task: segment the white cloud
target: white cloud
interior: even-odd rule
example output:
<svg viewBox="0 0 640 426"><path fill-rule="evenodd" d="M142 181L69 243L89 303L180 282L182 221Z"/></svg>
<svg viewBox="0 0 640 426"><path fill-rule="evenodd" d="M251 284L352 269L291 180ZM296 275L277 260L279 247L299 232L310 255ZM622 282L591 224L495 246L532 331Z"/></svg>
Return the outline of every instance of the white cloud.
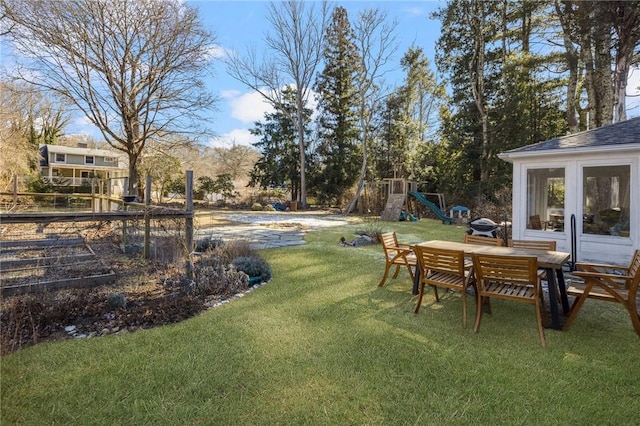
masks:
<svg viewBox="0 0 640 426"><path fill-rule="evenodd" d="M87 116L82 115L73 119L73 120L69 127L70 132L68 133L75 134L87 135L97 140L103 140L104 138L102 134L98 128L92 124Z"/></svg>
<svg viewBox="0 0 640 426"><path fill-rule="evenodd" d="M258 92L252 92L241 94L241 92L234 90L227 90L222 92L222 97L227 99L230 107L230 115L244 124L249 124L253 125L254 122L263 120L265 112L273 112L273 108Z"/></svg>
<svg viewBox="0 0 640 426"><path fill-rule="evenodd" d="M408 14L412 16L426 16L426 13L422 8L418 7L411 7L409 8L405 8L404 11Z"/></svg>
<svg viewBox="0 0 640 426"><path fill-rule="evenodd" d="M238 90L233 89L229 89L227 90L222 90L221 93L221 97L226 99L233 98L237 97L241 95L241 92Z"/></svg>
<svg viewBox="0 0 640 426"><path fill-rule="evenodd" d="M259 141L259 137L251 134L248 129L234 129L222 135L217 138L213 139L209 142L209 146L214 147L221 147L228 148L234 145L241 145L252 146L252 144Z"/></svg>
<svg viewBox="0 0 640 426"><path fill-rule="evenodd" d="M223 47L219 45L212 45L209 49L208 48L210 57L215 58L222 58L229 55L229 51Z"/></svg>

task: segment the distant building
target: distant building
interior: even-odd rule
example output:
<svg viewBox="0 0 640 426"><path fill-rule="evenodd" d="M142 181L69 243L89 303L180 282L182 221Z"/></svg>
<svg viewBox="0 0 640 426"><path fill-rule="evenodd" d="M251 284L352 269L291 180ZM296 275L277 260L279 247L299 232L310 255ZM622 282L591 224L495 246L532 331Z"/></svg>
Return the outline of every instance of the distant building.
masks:
<svg viewBox="0 0 640 426"><path fill-rule="evenodd" d="M75 187L90 185L97 180L107 182L106 188L110 188L112 195L119 195L123 193L124 183L124 178L128 176L128 160L120 153L109 150L88 148L86 144L79 143L77 147L71 147L59 145L41 144L39 148L41 156L40 165L40 173L43 178L53 183Z"/></svg>

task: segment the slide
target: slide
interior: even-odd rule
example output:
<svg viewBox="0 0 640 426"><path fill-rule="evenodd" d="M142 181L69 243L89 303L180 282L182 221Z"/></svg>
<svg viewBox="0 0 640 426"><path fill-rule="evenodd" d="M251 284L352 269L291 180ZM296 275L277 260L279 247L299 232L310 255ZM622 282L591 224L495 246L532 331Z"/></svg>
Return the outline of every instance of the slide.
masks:
<svg viewBox="0 0 640 426"><path fill-rule="evenodd" d="M431 209L434 214L445 223L452 224L457 220L447 215L436 205L423 196L420 192L411 191L407 194L414 197L421 203Z"/></svg>

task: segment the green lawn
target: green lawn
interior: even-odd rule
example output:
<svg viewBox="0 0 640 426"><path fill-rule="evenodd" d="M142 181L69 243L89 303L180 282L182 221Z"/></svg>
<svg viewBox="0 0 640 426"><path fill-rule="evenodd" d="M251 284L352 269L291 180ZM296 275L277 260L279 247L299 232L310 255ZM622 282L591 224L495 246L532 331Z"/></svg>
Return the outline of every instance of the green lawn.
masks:
<svg viewBox="0 0 640 426"><path fill-rule="evenodd" d="M410 279L405 271L382 288L377 287L385 265L380 246L347 248L337 244L341 236L352 240L355 230L366 226L350 226L310 232L307 245L262 251L273 268L273 281L241 298L179 324L122 335L41 344L1 358L1 424L89 424L93 425L192 424L312 424L447 424L608 424L613 425L636 424L640 418L640 343L622 306L588 300L570 331L546 330L548 348L540 347L533 307L502 301L492 302L493 314L485 316L479 333L473 333L472 320L466 329L461 326L460 295L449 294L438 304L430 291L419 314L415 315ZM396 230L401 240L413 243L433 238L460 240L465 229L428 220L413 223L385 223L385 230ZM476 314L472 299L468 300L471 315Z"/></svg>

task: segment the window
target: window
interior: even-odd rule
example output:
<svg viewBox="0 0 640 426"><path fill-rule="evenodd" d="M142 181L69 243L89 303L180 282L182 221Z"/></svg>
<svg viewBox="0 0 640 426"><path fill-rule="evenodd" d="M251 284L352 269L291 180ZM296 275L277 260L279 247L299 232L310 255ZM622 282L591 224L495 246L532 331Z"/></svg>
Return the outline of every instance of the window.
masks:
<svg viewBox="0 0 640 426"><path fill-rule="evenodd" d="M551 231L564 231L564 226L565 172L564 168L547 168L543 169L529 169L527 172L527 229L531 229Z"/></svg>
<svg viewBox="0 0 640 426"><path fill-rule="evenodd" d="M60 163L65 163L66 161L66 154L62 153L56 153L55 156L55 162Z"/></svg>
<svg viewBox="0 0 640 426"><path fill-rule="evenodd" d="M92 156L85 156L85 164L94 164L94 157Z"/></svg>
<svg viewBox="0 0 640 426"><path fill-rule="evenodd" d="M583 230L584 234L608 235L629 237L630 223L630 165L617 166L583 167Z"/></svg>
<svg viewBox="0 0 640 426"><path fill-rule="evenodd" d="M105 164L106 163L115 163L116 161L115 157L104 157Z"/></svg>

